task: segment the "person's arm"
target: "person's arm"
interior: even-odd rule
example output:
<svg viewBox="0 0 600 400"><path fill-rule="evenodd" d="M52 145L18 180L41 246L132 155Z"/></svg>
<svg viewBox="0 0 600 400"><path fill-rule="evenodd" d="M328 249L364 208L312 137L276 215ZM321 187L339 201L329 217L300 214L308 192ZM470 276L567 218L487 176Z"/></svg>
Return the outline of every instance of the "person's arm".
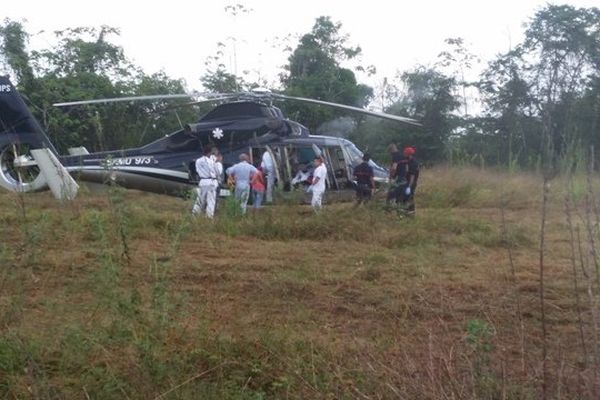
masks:
<svg viewBox="0 0 600 400"><path fill-rule="evenodd" d="M215 165L215 170L217 175L217 179L220 179L223 173L223 166L220 162L216 162Z"/></svg>
<svg viewBox="0 0 600 400"><path fill-rule="evenodd" d="M320 177L319 177L315 175L316 176L313 176L312 184L311 185L313 186L317 184L320 180Z"/></svg>
<svg viewBox="0 0 600 400"><path fill-rule="evenodd" d="M320 168L315 168L314 172L313 173L313 178L311 184L311 186L313 186L317 184L320 180L321 179L320 174Z"/></svg>
<svg viewBox="0 0 600 400"><path fill-rule="evenodd" d="M396 177L397 169L397 162L395 161L393 161L390 167L389 176L390 181Z"/></svg>

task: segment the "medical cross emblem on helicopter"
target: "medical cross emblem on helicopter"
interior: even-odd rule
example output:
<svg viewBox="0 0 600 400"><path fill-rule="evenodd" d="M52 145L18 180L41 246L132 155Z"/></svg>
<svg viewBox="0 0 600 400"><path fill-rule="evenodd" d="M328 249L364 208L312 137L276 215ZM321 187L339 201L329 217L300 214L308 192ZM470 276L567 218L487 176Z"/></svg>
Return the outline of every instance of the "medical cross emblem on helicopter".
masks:
<svg viewBox="0 0 600 400"><path fill-rule="evenodd" d="M224 167L237 163L240 153L249 153L251 163L267 150L274 162L277 183L284 190L292 190L294 177L304 166L311 163L315 155L321 155L328 169L327 185L330 192L353 188L352 169L361 162L362 152L349 140L332 136L312 135L306 127L285 117L279 108L273 105L273 101L294 101L341 109L419 126L419 122L406 117L370 111L356 107L306 98L294 97L263 90L250 92L223 94L200 94L160 95L103 99L58 103L56 107L73 107L85 104L98 104L125 101L147 101L177 98L202 99L189 104L207 102L220 103L196 122L187 124L162 138L137 148L93 153L82 147L68 149L69 155L59 154L29 110L21 96L6 76L0 76L0 178L0 186L12 191L26 192L52 189L54 195L61 198L65 185L74 189L67 198L75 197L77 186L71 175L81 182L104 183L112 180L124 187L166 194L180 195L194 187L199 182L193 165L205 146L217 147L222 152ZM372 161L376 182L387 182L388 171ZM53 183L57 179L62 180L62 185L55 189Z"/></svg>
<svg viewBox="0 0 600 400"><path fill-rule="evenodd" d="M222 139L224 135L223 132L224 131L220 128L215 128L212 132L214 138L217 139Z"/></svg>

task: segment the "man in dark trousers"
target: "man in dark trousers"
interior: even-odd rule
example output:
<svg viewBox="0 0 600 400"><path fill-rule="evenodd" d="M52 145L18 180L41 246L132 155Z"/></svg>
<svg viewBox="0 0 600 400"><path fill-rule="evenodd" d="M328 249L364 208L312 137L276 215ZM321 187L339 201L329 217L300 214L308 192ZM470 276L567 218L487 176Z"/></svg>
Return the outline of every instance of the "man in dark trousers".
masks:
<svg viewBox="0 0 600 400"><path fill-rule="evenodd" d="M416 191L419 174L419 164L415 157L416 149L413 147L406 147L403 152L404 156L407 161L406 184L403 195L403 207L408 215L415 215L415 206L414 195Z"/></svg>
<svg viewBox="0 0 600 400"><path fill-rule="evenodd" d="M374 173L371 165L369 165L370 155L365 153L362 158L363 162L355 167L353 174L357 183L356 190L356 194L357 206L370 200L375 189Z"/></svg>
<svg viewBox="0 0 600 400"><path fill-rule="evenodd" d="M393 201L397 204L403 202L403 196L407 183L407 171L408 159L400 152L395 144L391 144L387 147L392 159L389 171L389 177L390 187L387 196L387 202L388 204Z"/></svg>

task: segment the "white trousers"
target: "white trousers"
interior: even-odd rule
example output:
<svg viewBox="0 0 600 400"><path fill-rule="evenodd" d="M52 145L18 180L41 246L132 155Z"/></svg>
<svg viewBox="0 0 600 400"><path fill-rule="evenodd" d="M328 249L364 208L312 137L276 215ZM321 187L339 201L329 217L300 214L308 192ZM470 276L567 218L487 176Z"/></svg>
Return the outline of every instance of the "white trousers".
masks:
<svg viewBox="0 0 600 400"><path fill-rule="evenodd" d="M275 179L276 175L274 170L272 171L267 171L267 174L266 179L267 177L266 199L265 197L266 202L273 202L273 190L275 182Z"/></svg>
<svg viewBox="0 0 600 400"><path fill-rule="evenodd" d="M215 209L216 197L216 187L212 185L208 185L206 186L200 186L196 189L197 195L192 211L193 214L205 213L208 218L213 218Z"/></svg>
<svg viewBox="0 0 600 400"><path fill-rule="evenodd" d="M320 191L312 189L312 196L311 205L315 211L320 210L322 207L322 199L324 192L325 191Z"/></svg>

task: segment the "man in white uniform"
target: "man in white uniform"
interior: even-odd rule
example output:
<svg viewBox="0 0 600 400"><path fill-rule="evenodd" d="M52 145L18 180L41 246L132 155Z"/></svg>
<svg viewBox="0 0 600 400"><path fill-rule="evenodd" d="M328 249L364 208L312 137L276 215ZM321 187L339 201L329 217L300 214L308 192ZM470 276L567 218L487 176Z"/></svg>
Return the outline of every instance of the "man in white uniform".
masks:
<svg viewBox="0 0 600 400"><path fill-rule="evenodd" d="M315 167L316 167L313 173L313 180L309 190L312 191L312 198L311 205L316 212L322 208L322 198L325 191L326 185L327 170L324 164L321 156L317 156L314 160Z"/></svg>
<svg viewBox="0 0 600 400"><path fill-rule="evenodd" d="M266 150L262 156L261 166L262 170L266 173L267 182L266 192L266 196L265 201L269 203L273 202L273 189L275 182L275 176L276 176L274 163L270 153Z"/></svg>
<svg viewBox="0 0 600 400"><path fill-rule="evenodd" d="M246 214L248 200L250 192L250 182L252 177L258 170L248 162L249 158L247 154L243 153L239 155L240 162L230 167L226 171L227 175L235 179L235 197L240 203L242 214Z"/></svg>
<svg viewBox="0 0 600 400"><path fill-rule="evenodd" d="M215 209L216 193L218 184L217 177L217 170L215 164L215 162L211 156L211 148L207 145L203 150L203 156L196 160L195 166L199 177L199 187L197 190L197 196L192 211L194 215L205 213L208 218L213 218Z"/></svg>
<svg viewBox="0 0 600 400"><path fill-rule="evenodd" d="M217 211L219 207L220 185L223 181L224 175L224 170L222 162L223 158L221 153L214 147L211 157L215 164L215 170L217 178L216 182L215 205L215 211Z"/></svg>

